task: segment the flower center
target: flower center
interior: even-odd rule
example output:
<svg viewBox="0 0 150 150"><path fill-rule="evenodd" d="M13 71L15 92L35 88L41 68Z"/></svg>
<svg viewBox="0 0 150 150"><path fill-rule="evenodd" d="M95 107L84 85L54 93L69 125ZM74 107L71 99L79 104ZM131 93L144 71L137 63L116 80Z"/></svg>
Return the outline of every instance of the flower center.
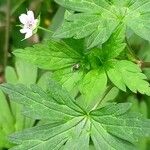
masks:
<svg viewBox="0 0 150 150"><path fill-rule="evenodd" d="M34 25L34 23L32 21L28 21L27 24L27 28L32 29Z"/></svg>

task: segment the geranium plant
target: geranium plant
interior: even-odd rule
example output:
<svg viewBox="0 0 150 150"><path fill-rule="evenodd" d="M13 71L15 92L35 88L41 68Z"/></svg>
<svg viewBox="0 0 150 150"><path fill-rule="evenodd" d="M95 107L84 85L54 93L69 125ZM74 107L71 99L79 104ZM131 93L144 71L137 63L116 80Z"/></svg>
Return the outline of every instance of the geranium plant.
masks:
<svg viewBox="0 0 150 150"><path fill-rule="evenodd" d="M12 150L104 150L133 150L139 149L139 143L142 139L150 137L150 120L143 115L133 110L135 103L129 100L126 95L134 97L139 96L150 96L150 85L147 77L144 71L145 67L149 67L149 63L139 58L130 45L132 41L132 35L136 35L146 41L150 41L150 0L54 0L66 9L63 22L52 35L50 38L43 42L24 49L16 49L13 53L16 57L35 65L41 69L46 71L51 72L45 88L35 84L28 86L21 84L14 84L6 83L1 85L0 88L14 101L24 106L24 115L35 120L41 121L41 123L28 129L13 134L8 137L9 141L14 144ZM28 11L27 15L22 14L19 18L23 26L20 32L26 34L25 39L33 35L38 28L41 29L35 19L32 11Z"/></svg>

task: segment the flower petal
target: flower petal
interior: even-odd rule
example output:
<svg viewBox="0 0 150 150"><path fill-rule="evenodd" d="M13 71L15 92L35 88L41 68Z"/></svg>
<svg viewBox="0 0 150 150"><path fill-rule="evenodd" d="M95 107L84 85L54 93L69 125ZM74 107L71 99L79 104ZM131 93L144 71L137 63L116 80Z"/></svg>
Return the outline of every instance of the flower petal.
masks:
<svg viewBox="0 0 150 150"><path fill-rule="evenodd" d="M23 34L28 32L28 29L26 28L20 29L20 32L23 33Z"/></svg>
<svg viewBox="0 0 150 150"><path fill-rule="evenodd" d="M25 36L25 40L26 39L32 36L33 35L32 30L28 29L28 32L26 32Z"/></svg>
<svg viewBox="0 0 150 150"><path fill-rule="evenodd" d="M28 16L25 14L21 14L19 17L19 19L22 24L26 24L28 19Z"/></svg>
<svg viewBox="0 0 150 150"><path fill-rule="evenodd" d="M27 11L28 20L32 22L34 22L34 15L33 11Z"/></svg>

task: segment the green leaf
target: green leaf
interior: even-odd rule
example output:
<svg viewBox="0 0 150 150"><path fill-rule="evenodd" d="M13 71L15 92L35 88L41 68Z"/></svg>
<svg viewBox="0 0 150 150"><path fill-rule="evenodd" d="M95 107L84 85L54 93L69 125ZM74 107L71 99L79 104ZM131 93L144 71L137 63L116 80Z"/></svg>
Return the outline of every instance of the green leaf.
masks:
<svg viewBox="0 0 150 150"><path fill-rule="evenodd" d="M18 57L26 60L30 62L31 63L35 64L44 69L55 70L67 67L77 63L81 58L82 56L77 52L67 45L62 41L56 42L58 41L55 41L51 40L41 44L37 44L32 47L27 47L29 48L15 50L13 53Z"/></svg>
<svg viewBox="0 0 150 150"><path fill-rule="evenodd" d="M103 56L102 56L105 61L111 59L118 57L121 52L125 49L126 44L124 43L125 35L125 27L122 23L120 26L118 26L114 32L108 40L108 41L103 44L102 46L102 50Z"/></svg>
<svg viewBox="0 0 150 150"><path fill-rule="evenodd" d="M99 2L95 0L91 1L87 0L81 1L83 0L55 0L57 3L70 10L70 9L75 11L71 13L67 13L64 22L60 28L54 33L54 37L61 38L67 38L72 37L78 39L87 37L88 44L87 42L88 49L89 48L105 43L117 27L119 25L123 23L125 26L130 28L138 35L145 39L150 41L150 37L148 33L150 33L150 29L149 25L150 21L150 4L149 0L137 0L139 1L133 0L115 0L107 1L103 0Z"/></svg>
<svg viewBox="0 0 150 150"><path fill-rule="evenodd" d="M15 119L12 114L10 110L9 105L5 96L3 92L0 89L0 147L10 147L12 146L10 142L8 141L7 137L8 135L13 133L15 131L14 124L14 119Z"/></svg>
<svg viewBox="0 0 150 150"><path fill-rule="evenodd" d="M31 84L36 83L37 77L37 67L22 60L18 59L17 59L15 63L15 68L8 66L6 69L6 79L7 83L12 83L14 84L21 83L29 86ZM16 121L14 126L16 131L19 131L27 127L31 127L34 123L35 120L32 120L28 118L24 118L26 117L21 114L23 107L20 105L12 101L10 103L11 110L14 117Z"/></svg>
<svg viewBox="0 0 150 150"><path fill-rule="evenodd" d="M75 89L75 92L78 88L78 85L79 83L82 79L84 75L83 68L82 69L83 64L81 59L81 62L76 62L78 63L74 64L70 67L65 68L58 70L57 69L54 73L53 71L52 77L60 83L61 83L62 86L66 88L66 89L72 93ZM70 39L66 39L64 40L66 44L74 49L74 51L78 52L83 58L85 57L84 50L85 49L84 45L84 41L83 39L78 40Z"/></svg>
<svg viewBox="0 0 150 150"><path fill-rule="evenodd" d="M6 81L10 83L15 83L13 84L17 83L18 79L15 71L13 67L7 66L5 70L5 75Z"/></svg>
<svg viewBox="0 0 150 150"><path fill-rule="evenodd" d="M91 130L91 137L94 143L95 147L96 150L102 149L106 149L107 150L111 149L120 150L118 149L127 150L134 150L136 149L131 143L123 141L122 139L116 137L111 134L108 133L102 125L94 120L92 120L93 128Z"/></svg>
<svg viewBox="0 0 150 150"><path fill-rule="evenodd" d="M92 70L87 73L83 79L83 81L81 83L80 87L80 91L84 98L84 102L85 104L84 108L86 109L93 108L95 104L96 104L98 100L103 94L106 89L107 85L107 77L105 72L102 67L102 69L98 69Z"/></svg>
<svg viewBox="0 0 150 150"><path fill-rule="evenodd" d="M137 115L136 117L135 113L133 116L129 111L127 114L127 112L131 107L131 103L121 103L119 104L111 104L100 109L102 111L97 110L92 112L94 120L98 121L98 122L103 124L103 126L108 132L113 134L120 138L132 142L130 143L137 141L139 136L141 136L142 132L136 132L139 127L139 120L143 121L141 117ZM111 124L107 123L111 121ZM122 130L122 126L124 129L126 130ZM127 133L124 133L125 132Z"/></svg>
<svg viewBox="0 0 150 150"><path fill-rule="evenodd" d="M40 77L37 82L38 86L39 86L43 89L47 89L47 84L51 75L51 73L50 72L47 72L43 73Z"/></svg>
<svg viewBox="0 0 150 150"><path fill-rule="evenodd" d="M100 45L107 41L111 35L117 27L118 23L117 20L115 23L115 20L109 19L106 20L106 19L101 18L98 26L96 31L93 31L93 32L89 38L88 37L87 43L87 47L90 48L97 46L98 44ZM84 32L86 32L85 30Z"/></svg>
<svg viewBox="0 0 150 150"><path fill-rule="evenodd" d="M150 40L150 26L149 28L150 20L150 1L148 0L144 0L140 1L136 1L131 5L129 9L130 9L129 13L127 17L127 25L138 35L144 39L148 40L149 42Z"/></svg>
<svg viewBox="0 0 150 150"><path fill-rule="evenodd" d="M73 150L82 150L89 149L90 139L93 141L94 147L97 150L102 149L131 150L136 149L134 143L142 137L146 137L150 136L150 120L142 118L141 115L133 115L130 111L131 104L129 103L111 104L101 108L86 112L75 101L64 88L63 90L60 85L51 80L49 86L49 91L43 91L42 89L35 85L28 88L22 85L18 85L4 84L0 87L11 97L15 97L16 101L25 105L26 109L25 114L33 118L47 119L47 123L43 125L38 126L27 129L21 132L16 133L10 137L10 141L18 145L11 149L14 150L37 150L41 149L48 150L58 150L61 148L67 150L71 146Z"/></svg>
<svg viewBox="0 0 150 150"><path fill-rule="evenodd" d="M106 105L108 103L115 101L119 93L119 89L116 87L111 87L113 88L109 87L111 88L107 95L105 95L105 98L104 96L102 103L101 101L101 105Z"/></svg>
<svg viewBox="0 0 150 150"><path fill-rule="evenodd" d="M69 46L74 49L74 51L78 52L79 53L81 54L79 55L84 55L84 52L86 48L85 45L85 40L84 39L80 39L76 40L78 39L69 38L67 39L63 39L64 42Z"/></svg>
<svg viewBox="0 0 150 150"><path fill-rule="evenodd" d="M72 69L68 68L60 70L54 72L53 75L52 75L54 79L58 81L60 83L61 83L63 87L64 87L69 91L73 90L71 89L77 87L78 87L79 84L83 77L83 72L79 70L74 71L72 67Z"/></svg>
<svg viewBox="0 0 150 150"><path fill-rule="evenodd" d="M18 82L24 84L29 85L35 83L36 83L37 75L37 67L34 65L30 64L25 61L18 59L16 61L16 69L18 77Z"/></svg>
<svg viewBox="0 0 150 150"><path fill-rule="evenodd" d="M15 54L17 58L20 57L18 58L24 59L34 64L43 69L53 70L52 78L56 79L58 81L69 91L75 90L77 91L78 82L81 80L84 73L83 70L83 66L85 57L84 52L84 41L82 40L67 39L65 42L61 41L56 41L58 42L51 40L46 42L42 44L36 44L35 46L26 48L24 49L15 50L14 54ZM21 74L22 78L21 79L26 81L34 79L35 79L33 72L32 74L33 78L31 79L30 70L29 68L31 68L29 64L28 66L25 73ZM25 69L22 64L17 66L19 68L19 73L24 72L24 71ZM26 76L30 75L30 77L28 78L24 78L23 74L27 74L26 73L28 74L24 76ZM32 84L34 82L27 82ZM32 71L35 70L33 67ZM24 69L24 70L20 71L20 70ZM25 82L21 82L21 83L25 83Z"/></svg>
<svg viewBox="0 0 150 150"><path fill-rule="evenodd" d="M56 0L56 2L63 6L64 6L70 9L75 11L86 12L92 13L93 12L97 13L102 11L104 9L108 9L109 11L109 6L107 2L104 0L99 1L101 2L95 2L87 0L82 1L82 2L81 4L81 0L72 0L74 1L66 0Z"/></svg>
<svg viewBox="0 0 150 150"><path fill-rule="evenodd" d="M62 87L62 86L53 80L50 79L48 89L47 91L48 97L53 97L57 102L61 104L65 104L69 106L73 109L79 112L82 112L81 107L80 109L73 103L74 99L73 100L72 95L71 97L68 91L67 91L63 88Z"/></svg>
<svg viewBox="0 0 150 150"><path fill-rule="evenodd" d="M135 3L136 0L110 0L110 2L116 5L121 6L122 6L126 7L131 5Z"/></svg>
<svg viewBox="0 0 150 150"><path fill-rule="evenodd" d="M120 89L124 91L126 91L126 86L133 92L135 93L140 92L141 94L145 94L150 95L150 88L149 83L145 80L147 80L147 78L142 72L138 65L135 64L129 61L125 60L120 60L122 61L118 61L112 65L114 65L114 66L110 68L106 66L107 68L107 73L110 80Z"/></svg>
<svg viewBox="0 0 150 150"><path fill-rule="evenodd" d="M17 101L15 102L21 101L18 103L25 104L27 101L27 103L26 107L30 107L31 108L30 111L28 111L25 109L24 113L29 116L35 116L35 119L41 119L41 118L45 119L49 119L51 121L55 120L57 118L52 118L53 115L58 113L58 117L60 114L62 117L60 119L64 120L69 117L70 119L70 113L72 113L72 109L70 112L68 107L64 106L64 113L63 110L63 106L59 105L58 108L55 110L53 110L52 108L55 108L55 104L56 106L59 104L57 104L53 102L47 101L51 98L49 98L47 93L47 96L44 91L40 89L40 88L33 85L31 88L31 90L20 84L12 89L14 87L10 87L9 91L11 92L14 91L16 92L16 95L13 95L11 96L12 100ZM62 110L62 113L58 111L58 110ZM34 107L38 107L37 108L35 111ZM57 93L59 94L59 90ZM31 104L31 100L32 102L32 106ZM32 99L34 100L33 102ZM9 87L9 84L8 85Z"/></svg>
<svg viewBox="0 0 150 150"><path fill-rule="evenodd" d="M110 36L118 25L118 22L116 21L112 18L110 18L107 20L97 12L99 14L95 14L95 12L92 13L74 14L72 14L65 19L67 20L63 25L61 29L61 27L55 32L53 36L59 38L68 38L73 37L76 39L84 38L85 37L89 36L88 40L87 41L87 47L90 48L91 48L99 44L101 44L105 42ZM91 10L93 10L92 8Z"/></svg>
<svg viewBox="0 0 150 150"><path fill-rule="evenodd" d="M28 85L35 83L37 78L37 67L26 62L22 60L18 59L17 58L15 65L15 70L13 67L7 66L6 69L6 80L8 83L12 83L17 84L15 83L20 83Z"/></svg>

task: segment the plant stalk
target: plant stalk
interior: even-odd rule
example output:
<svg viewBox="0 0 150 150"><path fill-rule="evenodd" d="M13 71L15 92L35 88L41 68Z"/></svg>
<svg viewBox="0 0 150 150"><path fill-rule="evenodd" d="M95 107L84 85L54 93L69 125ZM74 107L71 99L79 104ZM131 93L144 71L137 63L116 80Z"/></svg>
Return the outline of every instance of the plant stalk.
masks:
<svg viewBox="0 0 150 150"><path fill-rule="evenodd" d="M10 0L7 0L7 4L6 2L7 7L5 8L7 8L6 13L6 20L5 33L5 37L4 52L4 65L3 63L4 67L4 69L3 67L5 73L5 69L7 64L8 55L9 43L9 36L10 22L10 7L11 3L10 5Z"/></svg>
<svg viewBox="0 0 150 150"><path fill-rule="evenodd" d="M131 56L136 60L140 60L133 51L128 41L127 37L125 37L126 45L128 51Z"/></svg>
<svg viewBox="0 0 150 150"><path fill-rule="evenodd" d="M38 26L38 29L40 29L44 31L48 32L52 34L54 32L52 31L51 31L40 26Z"/></svg>
<svg viewBox="0 0 150 150"><path fill-rule="evenodd" d="M106 90L100 101L95 105L94 109L99 107L100 105L107 95L111 90L113 87L111 84Z"/></svg>

